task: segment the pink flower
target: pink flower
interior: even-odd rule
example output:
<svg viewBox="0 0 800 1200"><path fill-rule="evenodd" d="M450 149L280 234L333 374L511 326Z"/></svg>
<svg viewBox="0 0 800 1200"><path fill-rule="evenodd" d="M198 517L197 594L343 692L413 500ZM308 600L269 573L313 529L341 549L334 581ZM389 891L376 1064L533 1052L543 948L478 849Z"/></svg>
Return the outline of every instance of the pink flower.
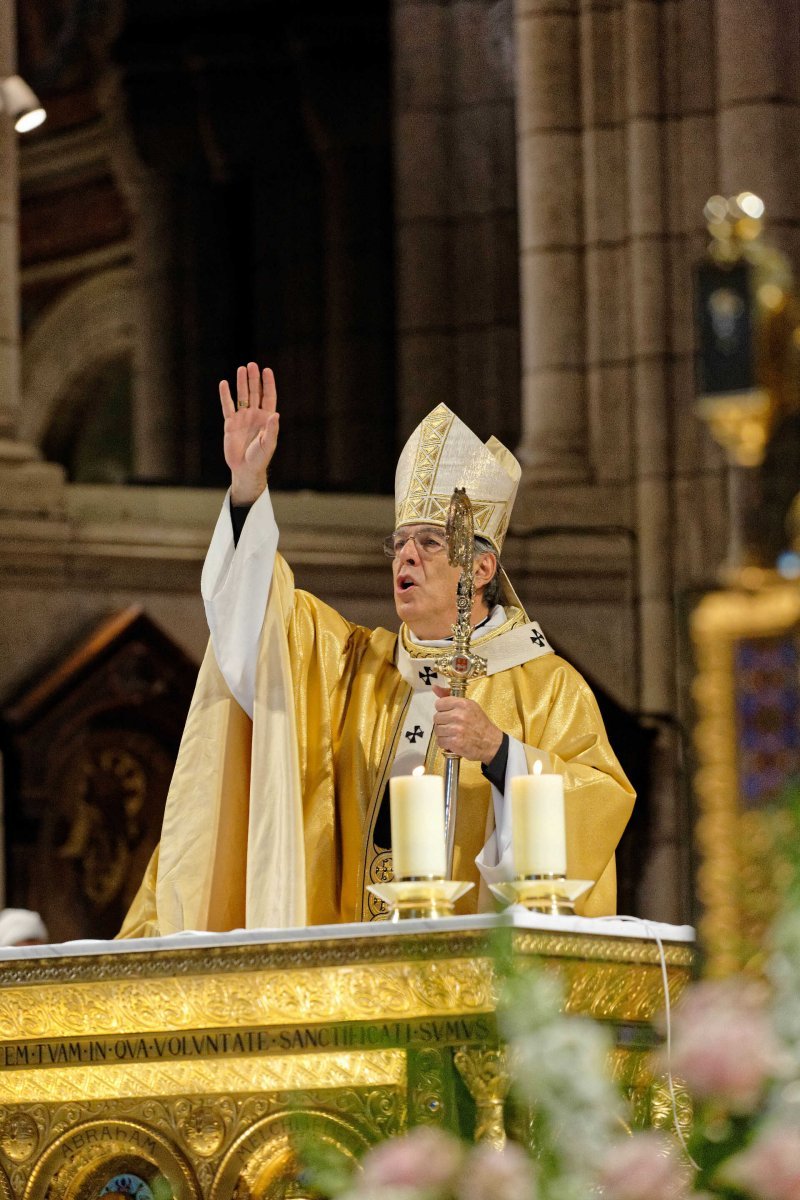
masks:
<svg viewBox="0 0 800 1200"><path fill-rule="evenodd" d="M764 1130L745 1151L729 1160L719 1172L720 1180L740 1188L761 1200L798 1200L800 1196L800 1128L776 1122Z"/></svg>
<svg viewBox="0 0 800 1200"><path fill-rule="evenodd" d="M363 1174L355 1183L358 1194L379 1193L381 1189L406 1189L451 1195L463 1161L464 1153L461 1143L448 1133L433 1127L419 1126L404 1136L387 1140L368 1150L362 1161Z"/></svg>
<svg viewBox="0 0 800 1200"><path fill-rule="evenodd" d="M605 1200L689 1200L688 1171L671 1140L657 1130L634 1134L629 1138L615 1142L608 1151L601 1166L598 1180Z"/></svg>
<svg viewBox="0 0 800 1200"><path fill-rule="evenodd" d="M782 1054L771 1028L765 1006L766 992L762 986L750 981L731 979L718 982L702 982L689 988L673 1018L671 1069L674 1075L685 1082L690 1092L698 1099L715 1099L725 1104L730 1111L744 1113L753 1110L757 1105L767 1080L782 1069ZM666 1051L657 1055L657 1064L662 1070L667 1067Z"/></svg>
<svg viewBox="0 0 800 1200"><path fill-rule="evenodd" d="M517 1144L508 1142L500 1151L485 1143L472 1148L467 1157L458 1190L459 1200L530 1200L535 1200L537 1192L533 1166L528 1154Z"/></svg>

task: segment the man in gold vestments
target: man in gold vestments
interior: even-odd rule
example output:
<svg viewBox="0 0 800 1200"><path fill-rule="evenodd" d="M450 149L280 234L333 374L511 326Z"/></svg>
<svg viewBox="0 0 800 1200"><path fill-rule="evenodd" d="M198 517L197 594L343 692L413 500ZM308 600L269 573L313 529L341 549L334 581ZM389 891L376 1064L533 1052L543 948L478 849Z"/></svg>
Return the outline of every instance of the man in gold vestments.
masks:
<svg viewBox="0 0 800 1200"><path fill-rule="evenodd" d="M385 915L366 885L392 878L387 781L420 765L441 774L446 750L462 757L453 877L477 884L459 905L462 912L491 906L486 884L513 877L508 793L512 777L532 771L534 762L565 777L568 874L596 882L577 908L587 916L614 913L616 896L614 851L631 811L634 794L609 745L594 697L579 673L552 652L538 624L527 619L498 561L520 475L518 462L494 437L484 444L443 404L434 409L411 436L397 464L395 531L386 539L400 633L354 625L316 598L295 588L291 572L277 551L278 535L265 479L276 447L279 423L273 374L251 363L237 372L237 403L223 381L224 449L233 480L208 552L202 587L211 636L186 724L167 804L162 837L120 936L148 936L190 929L278 928L375 919ZM455 487L466 487L475 515L473 647L488 663L486 676L471 683L467 700L450 697L436 668L455 622L458 569L449 566L444 531L450 497Z"/></svg>

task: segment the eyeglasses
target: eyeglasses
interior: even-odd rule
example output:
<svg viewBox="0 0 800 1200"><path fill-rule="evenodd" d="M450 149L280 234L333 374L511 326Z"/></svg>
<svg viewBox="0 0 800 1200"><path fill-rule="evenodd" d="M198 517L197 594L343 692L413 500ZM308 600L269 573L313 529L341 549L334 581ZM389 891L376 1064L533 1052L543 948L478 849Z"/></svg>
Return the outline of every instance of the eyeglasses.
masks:
<svg viewBox="0 0 800 1200"><path fill-rule="evenodd" d="M443 531L433 528L422 528L413 533L405 530L398 530L384 539L382 544L385 555L391 559L398 557L410 539L413 541L421 557L426 559L442 553L447 549L447 540Z"/></svg>

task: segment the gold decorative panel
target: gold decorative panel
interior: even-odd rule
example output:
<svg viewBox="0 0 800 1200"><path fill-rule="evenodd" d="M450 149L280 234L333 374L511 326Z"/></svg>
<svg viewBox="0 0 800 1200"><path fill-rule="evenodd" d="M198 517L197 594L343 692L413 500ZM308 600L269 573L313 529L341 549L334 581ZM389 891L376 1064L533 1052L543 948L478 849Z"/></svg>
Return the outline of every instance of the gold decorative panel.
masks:
<svg viewBox="0 0 800 1200"><path fill-rule="evenodd" d="M178 1031L256 1029L277 1024L335 1022L382 1018L445 1015L452 1012L488 1012L493 1006L491 975L485 961L456 959L442 962L413 961L370 964L370 968L331 965L323 972L307 969L235 971L221 976L203 972L187 977L141 978L43 985L33 995L12 985L0 989L0 1040L43 1039L55 1028L60 1039L75 1039L68 1047L43 1048L43 1066L56 1054L65 1066L73 1053L82 1064L133 1059L138 1051L134 1034L161 1034L146 1040L151 1053L166 1057L215 1053L212 1047L176 1037ZM252 1037L240 1045L239 1054L252 1048ZM231 1039L229 1052L237 1053Z"/></svg>
<svg viewBox="0 0 800 1200"><path fill-rule="evenodd" d="M353 937L239 945L225 937L216 945L144 953L134 948L78 957L9 960L0 964L0 1161L9 1185L7 1200L99 1200L115 1191L136 1200L305 1200L296 1158L295 1135L301 1129L353 1158L376 1140L421 1122L458 1129L464 1118L455 1098L466 1087L475 1102L475 1134L501 1144L508 1077L496 1024L495 937L500 936L520 963L539 961L564 978L567 1009L598 1017L618 1028L617 1066L643 1120L653 1105L642 1063L653 1038L649 1022L664 1003L657 947L644 940L507 927L499 934L477 921L474 927L414 934L402 930L366 935L354 926ZM691 973L692 951L686 943L665 944L671 997L677 1000Z"/></svg>
<svg viewBox="0 0 800 1200"><path fill-rule="evenodd" d="M206 1060L132 1064L127 1066L73 1066L58 1070L25 1070L0 1074L0 1103L110 1100L122 1095L130 1097L171 1096L194 1091L227 1093L370 1086L400 1086L406 1077L404 1052L387 1050L378 1052L287 1056L273 1059L266 1056L220 1062Z"/></svg>
<svg viewBox="0 0 800 1200"><path fill-rule="evenodd" d="M290 1185L295 1184L299 1165L296 1158L295 1143L298 1134L312 1137L337 1149L344 1159L354 1164L372 1140L361 1132L348 1120L322 1112L306 1111L301 1115L292 1112L266 1118L241 1135L234 1143L220 1166L210 1191L210 1200L226 1200L233 1195L239 1200L270 1200L274 1197L282 1197ZM291 1195L298 1197L297 1188L292 1188Z"/></svg>
<svg viewBox="0 0 800 1200"><path fill-rule="evenodd" d="M775 843L779 838L787 785L800 775L800 746L796 734L800 723L800 586L760 571L754 589L734 588L705 595L694 611L691 624L697 670L692 692L696 710L695 741L698 765L694 783L697 800L698 893L704 909L701 924L707 973L721 977L744 967L760 970L763 936L777 905Z"/></svg>
<svg viewBox="0 0 800 1200"><path fill-rule="evenodd" d="M140 1198L152 1196L164 1200L198 1200L199 1192L195 1177L188 1162L158 1131L144 1124L123 1121L95 1120L78 1126L56 1139L33 1169L23 1200L76 1200L80 1197L124 1193L122 1186L113 1187L116 1180L133 1177L141 1185L137 1190Z"/></svg>

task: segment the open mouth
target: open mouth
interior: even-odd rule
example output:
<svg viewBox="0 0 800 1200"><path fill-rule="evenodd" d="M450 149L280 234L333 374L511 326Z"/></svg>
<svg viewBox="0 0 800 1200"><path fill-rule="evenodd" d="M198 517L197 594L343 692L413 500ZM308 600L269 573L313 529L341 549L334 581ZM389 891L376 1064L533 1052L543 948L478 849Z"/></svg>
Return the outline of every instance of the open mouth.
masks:
<svg viewBox="0 0 800 1200"><path fill-rule="evenodd" d="M415 586L414 581L408 577L404 576L399 576L397 582L398 590L402 591L406 591Z"/></svg>

